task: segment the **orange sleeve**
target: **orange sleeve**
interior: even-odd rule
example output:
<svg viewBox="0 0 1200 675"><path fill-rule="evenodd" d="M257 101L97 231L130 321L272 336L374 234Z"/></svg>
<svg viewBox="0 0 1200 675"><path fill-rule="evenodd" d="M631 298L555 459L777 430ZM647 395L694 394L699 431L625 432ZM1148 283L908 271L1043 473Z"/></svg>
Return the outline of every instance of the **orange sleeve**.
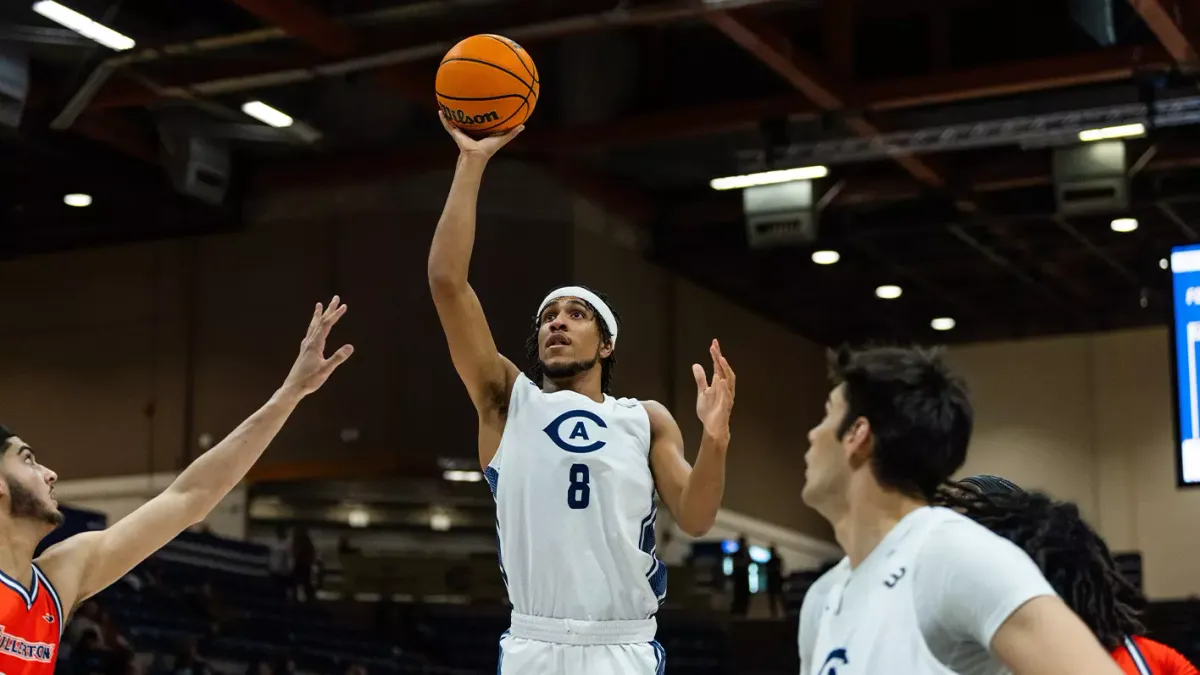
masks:
<svg viewBox="0 0 1200 675"><path fill-rule="evenodd" d="M1151 640L1142 639L1138 641L1140 647L1153 672L1157 675L1200 675L1199 671L1181 654L1167 645Z"/></svg>

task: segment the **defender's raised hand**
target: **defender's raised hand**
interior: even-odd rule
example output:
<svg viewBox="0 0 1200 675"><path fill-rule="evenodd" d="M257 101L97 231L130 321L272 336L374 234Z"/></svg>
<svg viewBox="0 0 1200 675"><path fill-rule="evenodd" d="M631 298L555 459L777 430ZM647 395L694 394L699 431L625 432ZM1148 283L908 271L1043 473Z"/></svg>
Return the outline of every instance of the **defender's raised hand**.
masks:
<svg viewBox="0 0 1200 675"><path fill-rule="evenodd" d="M477 139L471 137L447 120L442 111L438 111L439 119L446 130L454 139L459 148L461 153L468 155L476 155L488 158L508 143L523 131L525 125L520 125L504 133Z"/></svg>
<svg viewBox="0 0 1200 675"><path fill-rule="evenodd" d="M324 356L327 338L331 329L346 312L347 306L341 303L340 298L335 295L326 309L321 303L317 303L305 337L301 344L300 352L284 383L284 388L301 396L305 396L319 389L334 370L348 359L353 352L353 346L348 344L341 347L328 358Z"/></svg>
<svg viewBox="0 0 1200 675"><path fill-rule="evenodd" d="M697 386L696 413L703 425L705 433L715 438L725 438L730 434L729 423L735 396L736 384L736 376L725 357L721 353L719 343L715 338L709 348L713 361L713 376L710 384L703 367L699 364L693 364L692 368Z"/></svg>

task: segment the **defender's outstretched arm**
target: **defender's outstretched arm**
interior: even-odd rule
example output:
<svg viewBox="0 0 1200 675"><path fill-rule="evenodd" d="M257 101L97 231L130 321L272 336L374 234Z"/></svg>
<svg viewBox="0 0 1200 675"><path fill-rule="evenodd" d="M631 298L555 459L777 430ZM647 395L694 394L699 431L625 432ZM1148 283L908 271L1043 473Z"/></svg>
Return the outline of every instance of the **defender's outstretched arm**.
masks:
<svg viewBox="0 0 1200 675"><path fill-rule="evenodd" d="M68 614L81 602L112 584L187 528L203 520L240 481L257 461L302 399L322 386L331 373L352 354L353 348L346 344L327 359L324 355L327 334L347 309L335 295L327 310L317 304L298 357L284 383L265 404L219 443L191 463L166 490L107 529L73 536L46 550L37 561L56 587L64 612Z"/></svg>

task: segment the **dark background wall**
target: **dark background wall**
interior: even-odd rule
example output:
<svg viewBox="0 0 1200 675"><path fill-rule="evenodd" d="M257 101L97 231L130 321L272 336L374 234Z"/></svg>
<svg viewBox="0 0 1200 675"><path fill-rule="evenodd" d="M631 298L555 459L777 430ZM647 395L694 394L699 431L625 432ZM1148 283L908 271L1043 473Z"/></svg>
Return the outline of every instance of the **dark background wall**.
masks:
<svg viewBox="0 0 1200 675"><path fill-rule="evenodd" d="M8 318L0 335L0 419L26 437L63 479L175 470L201 450L201 435L223 436L269 396L290 367L314 302L339 292L352 309L332 339L356 344L356 355L321 392L303 404L262 462L266 465L316 461L368 468L379 458L473 457L475 438L474 412L452 368L427 288L424 269L428 245L451 176L443 171L394 184L334 191L309 190L249 206L250 228L239 234L41 256L0 264ZM647 262L639 251L647 236L563 190L547 175L522 165L499 163L488 170L471 276L501 350L519 363L535 305L550 287L575 280L607 291L624 317L616 388L621 395L660 400L673 409L694 455L699 433L690 363L710 365L706 345L719 337L740 378L725 507L826 539L829 528L800 501L807 431L819 418L826 390L821 348ZM358 431L358 439L346 444L339 434L348 427Z"/></svg>

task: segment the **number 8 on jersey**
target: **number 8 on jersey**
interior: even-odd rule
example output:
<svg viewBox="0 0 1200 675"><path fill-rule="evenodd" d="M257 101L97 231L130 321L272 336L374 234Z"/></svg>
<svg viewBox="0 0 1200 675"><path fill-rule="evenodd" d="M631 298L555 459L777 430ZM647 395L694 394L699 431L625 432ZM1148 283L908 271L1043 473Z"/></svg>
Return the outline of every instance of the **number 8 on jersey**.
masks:
<svg viewBox="0 0 1200 675"><path fill-rule="evenodd" d="M587 508L590 502L590 473L587 464L577 463L570 466L570 474L569 487L567 495L567 503L570 508L578 510Z"/></svg>

